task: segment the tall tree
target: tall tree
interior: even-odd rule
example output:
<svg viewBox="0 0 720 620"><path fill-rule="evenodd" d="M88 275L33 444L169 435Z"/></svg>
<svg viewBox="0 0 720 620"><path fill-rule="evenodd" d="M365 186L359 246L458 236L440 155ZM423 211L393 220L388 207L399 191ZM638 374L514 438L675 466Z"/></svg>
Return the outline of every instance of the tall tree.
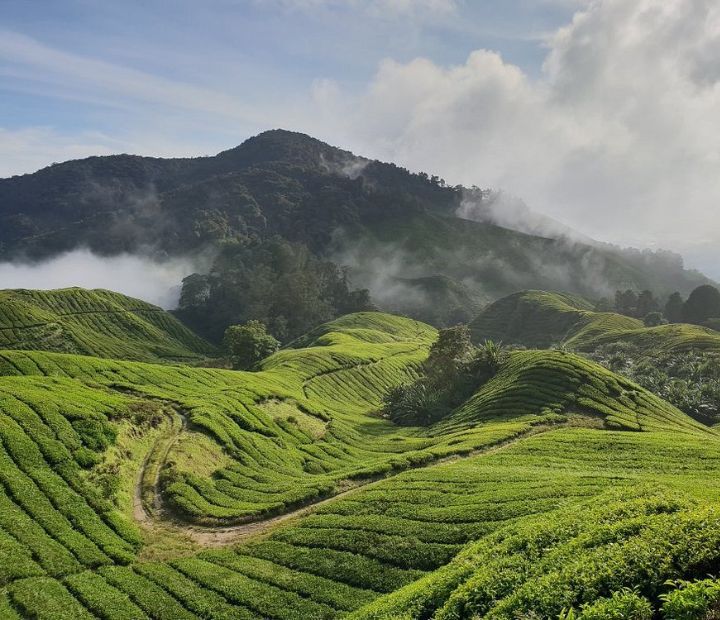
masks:
<svg viewBox="0 0 720 620"><path fill-rule="evenodd" d="M638 296L634 291L628 289L624 291L616 291L615 298L615 308L618 313L629 316L637 316Z"/></svg>
<svg viewBox="0 0 720 620"><path fill-rule="evenodd" d="M643 290L638 297L637 308L637 316L640 318L644 317L649 314L660 310L659 304L650 290Z"/></svg>
<svg viewBox="0 0 720 620"><path fill-rule="evenodd" d="M672 323L678 323L683 321L683 309L684 301L679 292L674 292L669 297L664 308L664 313L667 320Z"/></svg>
<svg viewBox="0 0 720 620"><path fill-rule="evenodd" d="M215 259L209 275L194 274L184 279L178 315L209 340L219 340L227 326L241 324L251 320L261 320L273 335L282 341L288 341L306 332L313 327L339 315L373 308L367 290L350 290L346 274L335 264L314 255L305 244L290 242L278 236L265 240L248 240L225 242Z"/></svg>
<svg viewBox="0 0 720 620"><path fill-rule="evenodd" d="M431 348L427 359L424 365L424 372L434 386L443 387L453 383L471 359L475 350L471 342L471 334L467 325L459 325L445 329L439 331L438 338Z"/></svg>
<svg viewBox="0 0 720 620"><path fill-rule="evenodd" d="M712 285L702 285L693 290L684 305L683 310L683 317L685 321L689 323L700 324L711 318L720 318L720 291Z"/></svg>

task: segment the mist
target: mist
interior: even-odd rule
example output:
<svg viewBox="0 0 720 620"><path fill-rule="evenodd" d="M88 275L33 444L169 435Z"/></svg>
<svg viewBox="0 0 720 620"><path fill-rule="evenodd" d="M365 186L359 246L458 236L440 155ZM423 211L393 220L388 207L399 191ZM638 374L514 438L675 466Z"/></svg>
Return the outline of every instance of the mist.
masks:
<svg viewBox="0 0 720 620"><path fill-rule="evenodd" d="M343 146L418 171L440 175L450 183L502 188L526 201L530 207L598 241L643 248L669 248L688 256L688 264L720 278L720 220L717 216L720 187L717 164L720 159L716 139L720 122L720 76L717 61L720 8L717 2L638 0L602 0L577 3L577 12L564 26L545 34L541 66L530 72L502 51L481 47L469 52L463 62L448 63L432 57L383 60L363 90L327 83L316 93L317 123L307 126L319 137L345 136ZM325 126L332 128L332 135L323 134Z"/></svg>
<svg viewBox="0 0 720 620"><path fill-rule="evenodd" d="M107 289L146 301L166 309L173 309L177 307L183 278L199 270L204 260L192 258L155 259L141 255L123 254L111 257L100 256L86 249L78 249L41 262L16 261L0 263L0 289L22 288L29 289L50 289L74 287Z"/></svg>
<svg viewBox="0 0 720 620"><path fill-rule="evenodd" d="M487 222L528 234L550 238L566 238L591 244L593 240L564 224L543 214L532 211L522 199L504 190L496 190L472 188L464 190L461 203L456 212L457 217L480 222Z"/></svg>

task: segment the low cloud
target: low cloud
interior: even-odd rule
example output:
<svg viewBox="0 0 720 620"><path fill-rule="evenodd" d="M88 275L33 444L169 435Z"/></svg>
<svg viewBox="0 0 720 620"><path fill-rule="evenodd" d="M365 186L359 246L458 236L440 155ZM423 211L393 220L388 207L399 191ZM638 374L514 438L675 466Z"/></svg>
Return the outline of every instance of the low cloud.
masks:
<svg viewBox="0 0 720 620"><path fill-rule="evenodd" d="M19 261L0 263L0 289L23 288L44 290L69 287L96 288L108 289L170 309L177 307L182 279L202 267L203 260L181 259L156 260L149 257L125 254L112 257L101 257L87 250L75 250L47 261L37 262L27 262Z"/></svg>
<svg viewBox="0 0 720 620"><path fill-rule="evenodd" d="M524 199L532 209L543 212L590 236L622 244L685 250L720 242L720 221L716 212L720 199L719 150L716 137L720 131L720 70L716 61L720 50L720 4L708 0L597 0L578 10L570 23L547 38L547 52L541 75L533 77L492 50L474 50L464 63L448 67L420 57L405 63L385 59L365 91L356 94L326 82L314 91L324 124L357 151L444 176L449 182L502 188ZM316 131L329 139L321 126Z"/></svg>
<svg viewBox="0 0 720 620"><path fill-rule="evenodd" d="M503 190L482 190L474 188L464 192L460 207L456 210L456 215L465 219L481 222L487 222L524 233L551 238L565 237L587 243L592 243L592 239L582 236L572 229L558 221L536 212L532 211L522 199Z"/></svg>

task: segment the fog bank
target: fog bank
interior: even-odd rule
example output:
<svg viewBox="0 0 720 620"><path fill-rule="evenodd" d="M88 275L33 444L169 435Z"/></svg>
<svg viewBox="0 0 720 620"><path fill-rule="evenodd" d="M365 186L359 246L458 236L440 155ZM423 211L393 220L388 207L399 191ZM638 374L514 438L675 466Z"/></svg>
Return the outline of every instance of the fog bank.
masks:
<svg viewBox="0 0 720 620"><path fill-rule="evenodd" d="M181 282L184 277L198 270L198 260L187 258L160 260L138 255L124 254L112 257L99 256L86 249L78 249L43 262L27 262L17 261L0 263L0 288L52 289L78 286L85 288L103 288L141 299L168 309L175 308L179 299Z"/></svg>

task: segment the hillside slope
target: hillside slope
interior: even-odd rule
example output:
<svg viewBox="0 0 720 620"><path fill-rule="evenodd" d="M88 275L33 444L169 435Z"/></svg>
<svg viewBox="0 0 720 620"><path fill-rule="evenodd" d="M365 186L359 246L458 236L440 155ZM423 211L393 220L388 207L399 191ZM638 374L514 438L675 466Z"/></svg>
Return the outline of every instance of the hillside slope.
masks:
<svg viewBox="0 0 720 620"><path fill-rule="evenodd" d="M71 289L44 291L20 290L0 290L0 348L53 351L139 361L194 360L213 352L213 347L194 334L170 314L160 308L139 300L105 290Z"/></svg>
<svg viewBox="0 0 720 620"><path fill-rule="evenodd" d="M423 323L375 312L344 316L321 327L264 361L255 373L121 361L37 351L0 352L0 593L0 618L241 619L342 618L355 611L362 618L396 618L463 617L498 604L498 619L534 610L555 618L561 607L589 602L629 585L651 592L672 578L688 577L720 567L720 518L704 504L720 497L720 444L715 433L635 385L571 354L544 351L515 353L500 373L441 423L427 428L397 427L375 413L386 388L413 379L437 332ZM595 561L617 548L607 571L585 571L579 582L558 581L554 568ZM629 551L644 542L657 569L650 578L623 558L644 557ZM485 565L493 575L489 589L472 587L486 577ZM671 545L663 545L658 533L671 531ZM273 515L291 514L294 519L273 521ZM597 574L610 575L605 583L590 579Z"/></svg>
<svg viewBox="0 0 720 620"><path fill-rule="evenodd" d="M185 255L228 242L281 237L308 247L312 252L349 268L353 285L368 287L381 308L449 324L458 316L474 315L476 305L525 288L562 289L597 297L617 288L651 289L661 295L678 290L685 294L708 279L697 272L684 270L681 257L666 252L644 253L560 237L551 239L495 225L492 220L473 221L456 216L469 191L464 188L447 186L436 177L412 173L392 164L371 161L298 133L276 130L257 135L237 147L208 158L162 159L123 155L91 158L57 164L31 174L0 180L0 259L20 256L47 257L82 246L104 255L141 251L149 246L172 255Z"/></svg>
<svg viewBox="0 0 720 620"><path fill-rule="evenodd" d="M640 351L646 354L682 352L692 349L702 351L720 351L720 333L709 328L686 324L671 324L646 328L640 320L609 312L593 312L589 303L581 298L561 293L538 291L523 291L498 300L481 312L469 325L476 341L488 339L530 347L547 347L558 344L580 351L593 351L600 345L621 342L637 346Z"/></svg>

